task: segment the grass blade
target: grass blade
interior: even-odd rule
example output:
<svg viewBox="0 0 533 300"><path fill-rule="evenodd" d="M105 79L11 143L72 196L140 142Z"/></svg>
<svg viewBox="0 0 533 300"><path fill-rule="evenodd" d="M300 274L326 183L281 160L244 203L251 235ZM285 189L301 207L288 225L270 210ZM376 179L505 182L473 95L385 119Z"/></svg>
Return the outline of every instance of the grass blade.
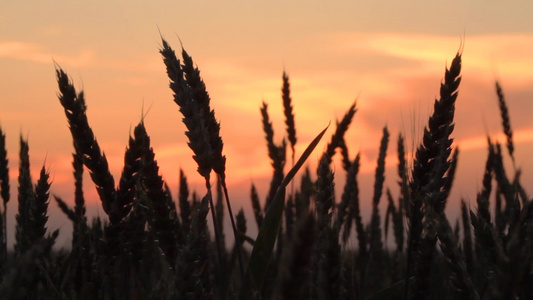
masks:
<svg viewBox="0 0 533 300"><path fill-rule="evenodd" d="M239 299L248 299L251 294L253 288L256 290L260 290L265 277L272 253L282 220L282 216L285 202L285 190L287 186L292 179L305 162L317 145L330 125L327 126L309 145L291 170L287 174L283 180L269 208L264 217L263 223L256 239L244 281L240 293Z"/></svg>

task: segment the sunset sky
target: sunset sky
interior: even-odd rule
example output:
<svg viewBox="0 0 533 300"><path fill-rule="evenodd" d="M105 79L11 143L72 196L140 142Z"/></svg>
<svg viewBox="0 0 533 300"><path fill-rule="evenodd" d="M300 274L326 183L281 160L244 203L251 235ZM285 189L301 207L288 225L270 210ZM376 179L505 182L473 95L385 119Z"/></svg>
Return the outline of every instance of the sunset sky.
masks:
<svg viewBox="0 0 533 300"><path fill-rule="evenodd" d="M178 187L179 168L183 168L192 187L203 195L202 182L188 148L180 113L173 100L160 53L160 32L176 50L181 41L200 69L221 127L231 197L235 207L250 211L248 195L251 182L257 183L264 201L271 173L259 111L262 100L268 103L277 143L285 134L281 97L281 76L284 69L290 77L298 140L297 155L330 122L340 118L356 98L358 110L347 137L352 157L361 150L362 166L360 179L362 210L369 213L374 170L382 127L387 125L391 133L386 183L397 197L396 144L398 133L405 132L409 151L417 145L443 78L445 68L459 50L463 49L463 78L456 107L456 128L453 135L460 150L458 176L448 208L453 216L462 197L475 204L475 194L481 184L486 151L487 133L503 142L494 81L500 80L506 96L515 137L517 166L523 168L522 181L531 194L533 178L533 55L533 2L528 0L503 2L494 0L445 1L141 1L4 1L0 2L0 124L6 135L11 175L12 198L9 204L10 226L14 224L18 167L19 135L29 139L33 181L44 163L53 177L52 192L73 204L73 183L71 163L72 141L63 110L57 98L54 60L70 75L78 90L85 90L90 125L107 157L113 174L118 182L129 133L139 121L144 109L146 126L163 176L175 194ZM87 176L85 191L91 215L105 215ZM52 201L50 227L69 231L69 222ZM340 162L335 160L333 166L341 189L344 175ZM309 160L313 167L326 144L321 143ZM332 127L323 140L328 140L333 132Z"/></svg>

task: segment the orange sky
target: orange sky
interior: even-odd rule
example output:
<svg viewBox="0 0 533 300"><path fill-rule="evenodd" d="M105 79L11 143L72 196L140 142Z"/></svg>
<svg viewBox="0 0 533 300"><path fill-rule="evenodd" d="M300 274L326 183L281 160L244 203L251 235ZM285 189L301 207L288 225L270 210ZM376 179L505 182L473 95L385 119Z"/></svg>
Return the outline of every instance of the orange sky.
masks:
<svg viewBox="0 0 533 300"><path fill-rule="evenodd" d="M361 183L371 186L382 126L388 125L391 135L387 183L396 195L395 143L400 130L407 134L409 147L418 140L439 90L445 67L463 43L463 79L457 104L455 137L461 149L458 178L449 209L457 208L459 196L473 201L481 180L485 156L485 137L487 133L498 137L501 131L498 108L493 86L495 77L500 80L506 94L515 136L517 163L523 167L523 183L532 183L533 124L529 118L533 113L533 23L531 16L533 2L526 0L503 4L499 1L389 1L365 4L354 1L263 1L101 1L79 2L51 1L0 3L0 123L7 137L11 174L12 194L16 195L17 158L19 133L29 138L33 179L44 162L53 176L52 192L70 202L73 188L70 154L73 148L65 117L57 98L53 59L68 72L77 87L86 93L89 121L117 179L121 170L124 152L130 130L139 121L142 107L149 108L146 124L163 175L173 190L177 191L178 169L183 168L193 186L202 194L200 178L188 147L178 108L172 100L164 67L158 51L160 44L158 28L174 48L179 48L178 36L199 67L210 93L225 145L230 194L237 205L249 210L248 190L252 181L258 184L264 198L271 172L261 125L259 106L263 100L267 102L279 142L284 131L280 89L283 68L290 76L295 110L299 153L328 122L340 117L357 97L358 111L347 137L352 155L361 150L363 163ZM51 203L51 228L69 228L69 223ZM367 207L372 189L365 189L362 194L363 208ZM325 144L320 144L310 160L314 166ZM95 190L86 188L86 196L97 204ZM15 195L9 204L10 215L17 212ZM340 180L344 175L337 161L334 166ZM95 206L89 211L103 215L102 209Z"/></svg>

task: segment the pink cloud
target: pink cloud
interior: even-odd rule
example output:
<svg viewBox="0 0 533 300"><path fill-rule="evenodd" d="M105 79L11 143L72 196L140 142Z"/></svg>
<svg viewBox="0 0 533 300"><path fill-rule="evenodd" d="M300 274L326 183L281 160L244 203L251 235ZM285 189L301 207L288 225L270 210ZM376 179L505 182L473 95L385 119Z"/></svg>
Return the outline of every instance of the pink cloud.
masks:
<svg viewBox="0 0 533 300"><path fill-rule="evenodd" d="M0 41L0 58L6 58L30 61L43 64L50 64L54 58L54 60L73 67L81 67L89 65L94 62L95 54L93 50L87 49L82 51L77 55L73 56L59 55L53 54L45 50L43 46L39 44L16 41Z"/></svg>

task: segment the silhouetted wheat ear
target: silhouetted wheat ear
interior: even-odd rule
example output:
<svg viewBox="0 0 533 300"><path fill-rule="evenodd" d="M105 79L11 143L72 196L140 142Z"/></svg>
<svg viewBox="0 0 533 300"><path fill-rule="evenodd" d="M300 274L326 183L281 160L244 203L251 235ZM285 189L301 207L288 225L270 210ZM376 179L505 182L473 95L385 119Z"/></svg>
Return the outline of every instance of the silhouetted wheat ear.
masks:
<svg viewBox="0 0 533 300"><path fill-rule="evenodd" d="M337 213L336 223L336 227L339 231L340 235L340 226L343 222L342 240L345 244L350 235L353 223L354 215L353 205L354 201L354 196L357 188L356 177L358 170L359 166L355 166L348 157L345 164L342 165L349 165L349 167L346 171L346 180L343 192ZM343 201L348 202L343 214Z"/></svg>
<svg viewBox="0 0 533 300"><path fill-rule="evenodd" d="M529 203L531 199L524 188L524 187L520 181L522 173L522 169L517 169L515 173L515 177L513 181L513 186L515 186L516 191L520 198L522 205L525 206Z"/></svg>
<svg viewBox="0 0 533 300"><path fill-rule="evenodd" d="M110 172L105 154L101 153L100 148L88 123L86 112L86 108L83 92L77 93L68 76L61 68L57 67L56 72L59 89L58 97L67 117L76 152L82 155L85 166L89 169L91 177L96 187L105 212L109 215L111 223L117 224L123 219L125 211L117 202L115 193L114 180Z"/></svg>
<svg viewBox="0 0 533 300"><path fill-rule="evenodd" d="M150 216L145 195L139 180L138 186L135 190L136 195L133 203L132 210L125 221L125 227L122 240L125 245L126 251L131 257L133 261L134 268L140 268L139 262L142 258L143 252L147 251L145 243L154 235L150 230L147 230L147 220ZM167 186L165 186L165 191L168 192Z"/></svg>
<svg viewBox="0 0 533 300"><path fill-rule="evenodd" d="M337 207L337 215L335 220L334 227L339 235L342 226L344 223L345 230L345 234L343 238L344 243L347 239L351 229L353 218L353 210L349 207L353 201L353 196L355 185L355 178L358 171L359 166L354 166L350 160L347 156L348 152L346 148L345 143L342 143L345 145L340 149L346 149L342 151L343 155L343 166L347 172L346 175L346 180L343 192L340 203ZM346 228L350 227L350 229Z"/></svg>
<svg viewBox="0 0 533 300"><path fill-rule="evenodd" d="M331 224L333 206L334 202L334 176L329 166L330 158L329 159L327 154L323 155L319 165L318 172L317 190L316 199L316 210L317 222L319 230L319 233Z"/></svg>
<svg viewBox="0 0 533 300"><path fill-rule="evenodd" d="M31 240L31 207L34 201L35 196L32 184L32 181L30 173L29 150L29 145L21 136L20 139L19 165L18 188L18 213L16 216L16 228L15 239L16 237L15 250L16 254L20 255L28 250Z"/></svg>
<svg viewBox="0 0 533 300"><path fill-rule="evenodd" d="M264 101L260 111L262 116L262 120L263 128L265 134L265 138L267 143L268 154L270 158L273 169L273 174L271 182L269 191L265 202L264 211L266 212L282 181L284 177L284 168L286 160L286 143L284 139L282 140L282 144L279 146L274 143L274 133L272 125L268 113L268 106Z"/></svg>
<svg viewBox="0 0 533 300"><path fill-rule="evenodd" d="M496 180L498 184L498 191L504 198L506 203L505 210L505 220L509 225L517 219L520 209L520 204L518 199L515 195L515 190L506 174L505 169L503 163L503 159L501 151L501 146L498 142L494 147L494 172Z"/></svg>
<svg viewBox="0 0 533 300"><path fill-rule="evenodd" d="M347 145L345 140L343 136L343 140L339 147L341 150L342 160L343 168L347 173L351 165L351 162Z"/></svg>
<svg viewBox="0 0 533 300"><path fill-rule="evenodd" d="M406 156L405 149L405 141L403 136L400 132L398 139L397 149L398 161L398 173L399 179L398 183L400 187L401 196L400 197L399 210L403 218L404 214L409 221L410 211L410 201L409 182L408 184L409 176L407 166Z"/></svg>
<svg viewBox="0 0 533 300"><path fill-rule="evenodd" d="M82 156L78 153L73 153L73 165L74 173L73 171L75 182L75 212L79 220L82 220L82 218L85 218L86 211L84 194L83 191L83 160Z"/></svg>
<svg viewBox="0 0 533 300"><path fill-rule="evenodd" d="M484 218L487 223L491 223L491 216L489 208L489 199L492 188L492 184L494 163L495 158L494 149L491 142L489 137L488 140L488 154L483 175L482 190L478 193L476 198L477 202L478 210L478 216Z"/></svg>
<svg viewBox="0 0 533 300"><path fill-rule="evenodd" d="M287 133L291 148L292 152L292 162L294 165L295 151L295 147L297 140L293 109L292 100L290 93L290 86L289 77L284 70L282 77L283 82L282 87L282 100L284 109L285 121L287 128Z"/></svg>
<svg viewBox="0 0 533 300"><path fill-rule="evenodd" d="M180 211L180 215L182 222L183 228L185 232L188 232L189 230L191 219L191 208L189 200L189 191L186 177L182 169L180 169L179 182L180 182L179 187L179 196L178 198Z"/></svg>
<svg viewBox="0 0 533 300"><path fill-rule="evenodd" d="M399 133L398 137L397 148L398 162L399 160L398 167L398 175L400 179L400 183L399 181L400 187L401 185L403 180L406 176L408 171L407 170L407 165L405 149L405 141L404 137L402 133Z"/></svg>
<svg viewBox="0 0 533 300"><path fill-rule="evenodd" d="M150 139L142 122L137 127L134 138L142 158L141 162L140 179L146 195L149 206L153 215L148 219L150 226L154 231L159 241L159 245L171 267L175 264L178 254L178 239L176 230L178 221L176 215L172 214L172 210L167 201L167 195L163 188L164 183L159 173L159 168L155 159L155 155L150 145Z"/></svg>
<svg viewBox="0 0 533 300"><path fill-rule="evenodd" d="M382 269L383 263L383 246L380 216L378 207L383 191L383 186L385 178L385 161L389 138L389 133L387 127L383 127L383 135L381 140L375 175L374 191L372 203L372 211L370 229L370 253L371 259L369 263L369 273L365 280L370 291L378 290L383 286L383 282L378 280L379 274L378 270Z"/></svg>
<svg viewBox="0 0 533 300"><path fill-rule="evenodd" d="M210 98L207 92L205 84L200 76L199 70L195 67L191 56L182 48L183 65L181 65L175 54L166 41L162 38L163 48L159 51L163 56L170 82L170 87L174 93L174 100L178 105L184 117L183 120L188 130L185 135L189 138L189 146L195 154L193 157L198 165L198 172L205 178L208 194L211 194L210 175L211 170L215 171L222 183L235 240L239 239L225 181L225 169L226 157L222 154L223 144L220 134L220 126L210 105ZM210 195L208 199L212 214L220 262L221 262L220 227L218 229L213 199ZM239 262L242 275L244 276L244 269L241 256L239 254Z"/></svg>
<svg viewBox="0 0 533 300"><path fill-rule="evenodd" d="M254 214L258 229L260 229L263 221L263 214L260 203L256 188L254 184L252 184L251 189L251 197L252 207L254 211Z"/></svg>
<svg viewBox="0 0 533 300"><path fill-rule="evenodd" d="M223 142L220 133L220 123L216 120L214 110L212 110L209 104L210 100L205 84L200 76L198 68L194 67L192 58L182 47L183 67L186 80L192 92L193 101L200 103L200 112L203 116L205 125L209 136L209 144L213 154L212 169L217 175L224 193L234 235L236 241L239 241L239 236L230 202L229 195L227 190L225 169L226 161L226 157L222 154L223 150ZM221 225L223 221L218 221L220 233L219 237L221 245L220 248L224 248L223 229ZM242 260L242 256L240 252L240 248L237 249L241 274L244 277L244 266ZM211 196L211 202L213 201Z"/></svg>
<svg viewBox="0 0 533 300"><path fill-rule="evenodd" d="M141 160L145 150L143 147L143 139L132 138L130 135L127 149L126 149L124 157L124 165L116 194L119 213L125 216L131 209L135 193L135 187L138 181L139 174L141 170ZM142 136L145 130L142 122L134 128L134 136Z"/></svg>
<svg viewBox="0 0 533 300"><path fill-rule="evenodd" d="M383 189L383 185L385 178L384 174L385 170L385 161L388 144L389 138L389 133L387 127L383 127L383 133L380 145L379 153L376 170L375 177L374 191L373 198L373 205L377 207L379 203L382 193Z"/></svg>
<svg viewBox="0 0 533 300"><path fill-rule="evenodd" d="M398 210L394 204L393 196L388 188L387 190L387 197L389 202L390 212L392 219L394 236L397 247L397 252L403 252L404 237L404 233L403 218L401 211L401 209L398 205ZM387 225L384 226L387 228Z"/></svg>
<svg viewBox="0 0 533 300"><path fill-rule="evenodd" d="M4 206L4 212L5 214L5 209L10 198L9 172L7 154L6 144L5 139L5 135L0 126L0 190L0 194L3 200Z"/></svg>
<svg viewBox="0 0 533 300"><path fill-rule="evenodd" d="M445 69L445 78L440 87L440 99L434 101L434 113L429 117L428 126L424 130L422 143L417 149L413 166L412 178L409 185L411 197L410 214L410 222L407 271L406 278L409 278L415 260L414 255L420 255L431 259L436 239L432 238L429 246L424 248L430 252L422 253L421 246L423 225L422 220L424 215L422 211L423 204L431 205L439 208L438 215L444 206L439 204L443 199L441 194L444 183L443 176L448 171L449 163L448 158L451 152L450 148L452 141L450 135L454 128L453 120L455 111L455 103L461 78L461 54L457 53L451 64L450 69ZM414 295L424 296L426 290L419 290L426 288L416 284ZM419 271L415 282L427 281L429 274L421 274ZM404 296L408 299L408 285L406 280L406 292ZM431 268L426 268L427 272Z"/></svg>
<svg viewBox="0 0 533 300"><path fill-rule="evenodd" d="M183 121L186 126L188 131L185 133L189 140L188 144L194 154L193 159L198 163L198 171L204 178L208 178L213 167L214 151L211 146L210 139L211 137L208 131L208 126L206 123L206 108L209 114L209 107L206 107L206 99L197 99L193 98L194 92L199 93L199 91L193 91L186 79L182 66L174 51L164 39L162 39L162 49L160 50L167 70L167 74L170 80L170 87L174 94L174 101L179 107L180 112L183 114Z"/></svg>
<svg viewBox="0 0 533 300"><path fill-rule="evenodd" d="M342 146L344 140L344 136L348 129L357 110L356 107L356 103L354 102L345 114L343 118L339 123L337 120L337 125L335 133L332 136L331 140L328 144L325 153L330 160L330 161L335 153L335 149Z"/></svg>
<svg viewBox="0 0 533 300"><path fill-rule="evenodd" d="M316 183L311 177L311 172L308 166L304 169L304 174L301 175L300 192L295 199L296 203L296 213L298 217L304 213L309 212L311 198L316 192Z"/></svg>
<svg viewBox="0 0 533 300"><path fill-rule="evenodd" d="M5 140L5 135L2 130L0 125L0 194L2 198L3 202L3 210L0 216L1 217L0 224L1 227L0 232L2 235L1 240L0 259L0 263L4 264L3 263L7 258L7 204L10 199L9 169L8 165L7 152Z"/></svg>
<svg viewBox="0 0 533 300"><path fill-rule="evenodd" d="M236 225L240 238L235 241L233 247L233 251L231 251L231 256L229 260L229 265L226 267L222 266L231 270L238 267L237 262L240 255L246 254L246 251L244 251L243 246L244 242L247 237L246 235L247 231L247 221L242 207L238 212L236 216ZM227 273L229 278L230 276L231 273ZM223 271L226 272L226 270Z"/></svg>
<svg viewBox="0 0 533 300"><path fill-rule="evenodd" d="M389 133L387 127L383 127L383 134L380 145L379 154L377 161L377 165L375 173L375 178L373 200L372 199L373 207L371 231L371 248L377 250L382 248L381 234L380 223L380 219L378 207L383 191L383 186L385 178L385 161L389 138Z"/></svg>
<svg viewBox="0 0 533 300"><path fill-rule="evenodd" d="M210 98L206 88L205 84L200 76L200 71L195 67L191 56L182 48L183 63L183 70L185 74L186 81L189 86L192 93L192 100L200 104L200 112L203 116L205 125L209 136L209 143L213 153L213 163L212 167L215 172L224 179L225 177L225 169L226 157L222 154L223 148L223 142L220 133L220 123L216 120L214 111L210 106Z"/></svg>
<svg viewBox="0 0 533 300"><path fill-rule="evenodd" d="M74 171L73 173L75 190L74 193L74 198L75 206L73 210L69 209L74 213L72 240L72 251L81 257L82 257L78 263L80 267L76 269L74 276L74 280L76 283L76 289L81 290L84 283L84 274L90 271L92 260L88 258L90 243L88 238L87 229L88 229L86 211L84 194L83 189L83 170L84 168L82 156L78 153L72 153L73 161L72 163ZM68 214L70 213L62 208L63 212Z"/></svg>
<svg viewBox="0 0 533 300"><path fill-rule="evenodd" d="M32 206L32 213L31 211L32 219L32 223L33 241L39 240L43 238L46 232L46 223L48 219L47 212L49 201L49 192L50 186L49 179L49 175L44 166L41 169L39 179L35 187L35 201Z"/></svg>
<svg viewBox="0 0 533 300"><path fill-rule="evenodd" d="M387 186L386 192L387 202L387 206L383 228L384 230L384 238L385 242L388 238L388 232L390 227L391 219L393 219L395 214L396 214L396 206L395 208L393 197L391 192L389 188Z"/></svg>
<svg viewBox="0 0 533 300"><path fill-rule="evenodd" d="M59 197L54 195L54 199L55 199L61 211L74 223L74 222L78 222L78 216L75 211L68 207L68 206L65 201L61 200L63 199Z"/></svg>
<svg viewBox="0 0 533 300"><path fill-rule="evenodd" d="M449 135L453 132L454 126L453 121L455 110L455 102L457 97L458 89L461 79L460 75L461 67L461 56L459 52L453 60L449 70L447 69L445 73L445 79L440 88L440 100L435 100L434 107L434 111L428 122L428 127L424 129L423 141L417 150L414 163L413 176L411 183L411 188L413 196L418 198L425 193L422 189L427 189L431 180L437 180L437 183L431 187L433 191L440 191L445 182L439 180L447 172L449 165L448 158L451 152L450 148L452 140Z"/></svg>
<svg viewBox="0 0 533 300"><path fill-rule="evenodd" d="M359 193L359 188L357 180L357 175L359 171L360 165L360 153L358 153L356 157L352 163L350 168L352 169L354 176L350 176L350 185L352 190L350 195L349 216L352 216L355 222L355 227L357 235L359 252L360 256L362 257L366 256L367 250L367 237L362 220L360 208ZM351 222L347 221L344 228L344 234L343 238L345 241L348 239L351 229Z"/></svg>
<svg viewBox="0 0 533 300"><path fill-rule="evenodd" d="M514 152L513 133L510 122L509 112L502 89L500 83L496 80L495 85L499 106L502 123L503 131L506 136L507 140L507 148L510 156L514 163Z"/></svg>
<svg viewBox="0 0 533 300"><path fill-rule="evenodd" d="M436 209L439 211L444 211L448 197L449 197L454 180L455 176L455 172L457 167L459 154L459 147L456 147L453 152L452 157L450 161L448 170L445 177L443 178L444 184L443 182L442 192L439 196L439 200L435 201Z"/></svg>

